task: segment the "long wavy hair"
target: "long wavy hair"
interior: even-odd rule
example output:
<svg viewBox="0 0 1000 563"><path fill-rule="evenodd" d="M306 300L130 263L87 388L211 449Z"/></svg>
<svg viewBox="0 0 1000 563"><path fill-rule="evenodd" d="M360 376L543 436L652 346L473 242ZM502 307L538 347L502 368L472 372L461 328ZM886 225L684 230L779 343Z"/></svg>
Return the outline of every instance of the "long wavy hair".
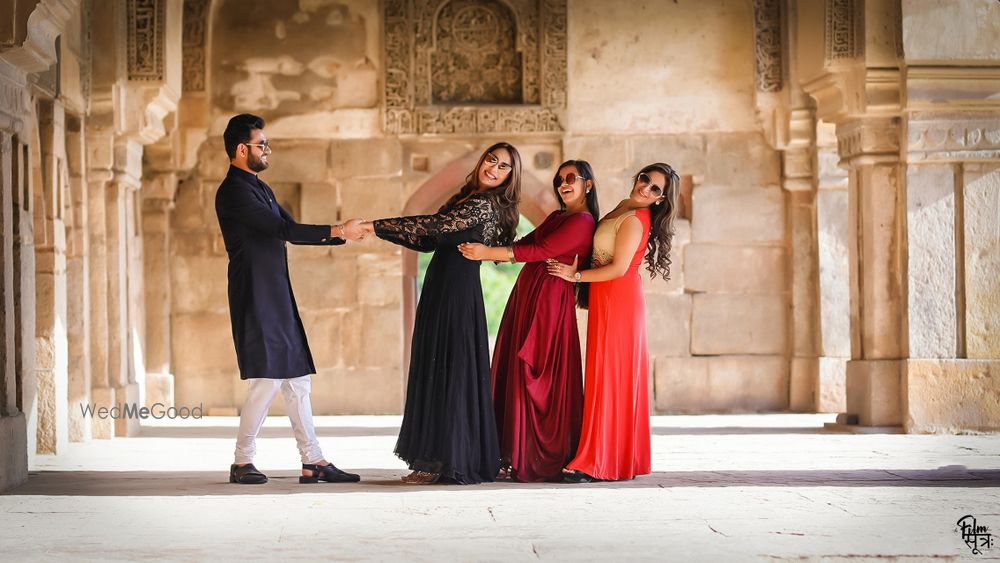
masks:
<svg viewBox="0 0 1000 563"><path fill-rule="evenodd" d="M591 188L586 193L585 199L588 212L594 217L595 223L600 221L600 216L596 178L590 163L584 160L570 160L563 162L556 170L556 174L553 178L553 190L561 210L567 209L559 193L559 171L568 166L574 166L581 177L591 181ZM589 283L576 283L576 303L580 308L587 309L589 304ZM590 253L585 257L578 257L578 270L581 271L590 268L593 254L592 248Z"/></svg>
<svg viewBox="0 0 1000 563"><path fill-rule="evenodd" d="M670 280L670 269L672 262L670 255L672 246L672 240L675 234L674 223L678 210L679 186L679 175L669 164L658 162L643 167L636 175L653 171L660 171L666 178L663 194L659 200L650 206L650 227L645 258L646 268L654 279L659 276L666 280Z"/></svg>
<svg viewBox="0 0 1000 563"><path fill-rule="evenodd" d="M492 200L499 212L500 218L500 233L497 245L506 246L512 243L516 234L516 228L520 217L518 207L520 201L521 187L521 174L522 168L520 155L516 148L507 142L499 142L492 145L483 152L474 168L466 178L465 185L442 206L441 210L446 210L464 201L473 194L480 191L479 172L488 155L502 148L507 150L511 158L511 169L503 183L496 187L483 192L486 197Z"/></svg>

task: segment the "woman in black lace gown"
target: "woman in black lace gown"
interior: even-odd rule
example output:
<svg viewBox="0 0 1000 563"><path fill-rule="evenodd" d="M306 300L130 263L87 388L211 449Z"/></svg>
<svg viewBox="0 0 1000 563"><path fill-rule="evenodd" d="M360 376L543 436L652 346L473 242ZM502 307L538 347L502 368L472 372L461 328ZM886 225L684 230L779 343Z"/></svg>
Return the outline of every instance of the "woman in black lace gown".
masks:
<svg viewBox="0 0 1000 563"><path fill-rule="evenodd" d="M404 414L395 452L414 471L402 479L406 483L425 484L439 481L466 484L493 481L499 470L500 454L492 404L487 325L480 276L480 262L465 259L456 248L460 243L475 242L494 247L512 244L519 215L521 164L517 149L506 143L496 143L483 154L462 188L436 214L375 220L364 224L367 233L416 251L435 253L428 267L416 312Z"/></svg>

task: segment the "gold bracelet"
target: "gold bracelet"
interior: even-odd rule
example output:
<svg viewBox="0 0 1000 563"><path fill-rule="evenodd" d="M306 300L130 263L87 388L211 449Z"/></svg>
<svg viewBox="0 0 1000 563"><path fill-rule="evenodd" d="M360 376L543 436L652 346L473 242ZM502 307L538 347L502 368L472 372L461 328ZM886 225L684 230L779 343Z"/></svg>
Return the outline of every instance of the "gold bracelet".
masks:
<svg viewBox="0 0 1000 563"><path fill-rule="evenodd" d="M506 248L508 256L508 259L509 263L515 263L516 261L512 246L507 246Z"/></svg>

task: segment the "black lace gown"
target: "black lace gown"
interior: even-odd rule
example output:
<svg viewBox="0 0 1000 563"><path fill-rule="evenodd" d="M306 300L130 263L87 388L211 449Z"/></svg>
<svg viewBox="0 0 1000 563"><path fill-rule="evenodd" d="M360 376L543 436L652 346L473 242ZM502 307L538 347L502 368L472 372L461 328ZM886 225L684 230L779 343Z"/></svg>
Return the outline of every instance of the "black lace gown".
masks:
<svg viewBox="0 0 1000 563"><path fill-rule="evenodd" d="M456 248L458 244L470 241L496 246L499 233L499 212L488 198L477 194L459 204L431 215L385 219L374 221L375 233L382 239L418 251L435 253L427 269L416 312L404 414L395 453L413 469L441 474L442 481L471 484L494 480L500 465L498 438L492 404L488 332L480 276L480 262L465 259Z"/></svg>

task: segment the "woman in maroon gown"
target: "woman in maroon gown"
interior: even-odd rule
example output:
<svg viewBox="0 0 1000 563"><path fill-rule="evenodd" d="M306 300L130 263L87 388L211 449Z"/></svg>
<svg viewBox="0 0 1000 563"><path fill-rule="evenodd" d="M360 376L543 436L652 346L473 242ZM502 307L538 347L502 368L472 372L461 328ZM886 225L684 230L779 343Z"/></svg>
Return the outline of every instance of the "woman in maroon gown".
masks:
<svg viewBox="0 0 1000 563"><path fill-rule="evenodd" d="M513 479L524 482L534 482L559 477L562 468L575 454L582 422L582 374L580 346L574 303L574 284L546 274L545 259L555 259L568 264L575 262L589 264L594 231L599 214L593 170L586 161L570 160L560 166L552 184L562 209L552 213L532 232L509 247L492 247L471 243L460 245L460 251L468 259L525 262L509 298L499 330L492 362L493 399L503 464Z"/></svg>

